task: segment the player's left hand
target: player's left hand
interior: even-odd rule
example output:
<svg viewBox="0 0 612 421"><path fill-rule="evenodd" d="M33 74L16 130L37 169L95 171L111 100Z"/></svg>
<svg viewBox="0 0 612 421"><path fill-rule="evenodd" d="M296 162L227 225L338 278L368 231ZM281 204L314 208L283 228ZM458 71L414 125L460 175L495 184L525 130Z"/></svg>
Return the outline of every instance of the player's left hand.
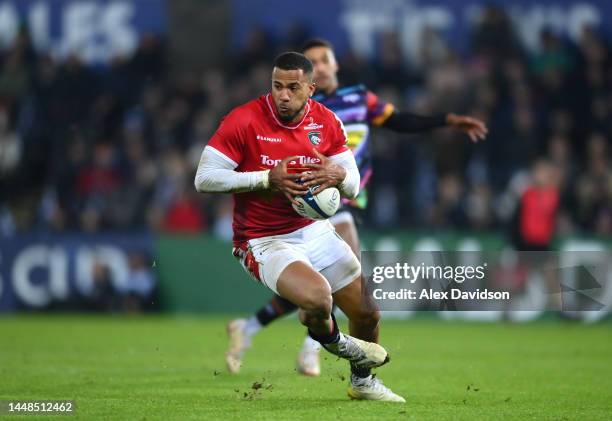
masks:
<svg viewBox="0 0 612 421"><path fill-rule="evenodd" d="M449 113L446 118L446 121L449 126L456 130L467 134L470 138L472 142L476 143L480 140L484 140L488 133L488 129L485 123L477 118Z"/></svg>
<svg viewBox="0 0 612 421"><path fill-rule="evenodd" d="M315 149L314 148L314 153L321 162L320 164L305 164L305 167L312 169L302 175L301 180L304 186L308 187L319 186L312 192L315 195L327 188L336 186L344 181L346 177L346 169L343 167L335 163Z"/></svg>

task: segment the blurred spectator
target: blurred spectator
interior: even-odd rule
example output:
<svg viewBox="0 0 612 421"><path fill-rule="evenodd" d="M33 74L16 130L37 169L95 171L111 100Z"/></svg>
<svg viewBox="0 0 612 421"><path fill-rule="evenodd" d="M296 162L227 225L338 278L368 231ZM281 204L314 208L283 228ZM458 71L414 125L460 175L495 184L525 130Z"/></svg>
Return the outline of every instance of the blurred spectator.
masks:
<svg viewBox="0 0 612 421"><path fill-rule="evenodd" d="M493 58L497 60L509 56L516 55L521 50L513 27L508 16L500 6L490 5L485 8L480 20L477 24L474 31L472 41L472 47L475 54Z"/></svg>
<svg viewBox="0 0 612 421"><path fill-rule="evenodd" d="M555 233L555 228L559 202L558 175L554 166L548 160L540 159L532 166L530 183L522 194L517 212L514 236L514 243L517 250L522 251L545 251L549 249Z"/></svg>
<svg viewBox="0 0 612 421"><path fill-rule="evenodd" d="M99 230L105 224L109 209L112 204L112 199L113 195L122 184L122 180L117 161L116 150L110 143L99 143L94 148L92 162L84 166L77 175L76 181L76 189L78 200L83 204L84 212L81 219L82 228L86 231L90 232Z"/></svg>
<svg viewBox="0 0 612 421"><path fill-rule="evenodd" d="M576 184L576 197L575 216L577 221L584 229L595 232L601 235L610 235L610 215L612 211L612 168L608 154L608 146L604 137L599 134L592 134L588 141L588 154L585 172L580 175Z"/></svg>
<svg viewBox="0 0 612 421"><path fill-rule="evenodd" d="M139 252L132 252L129 256L129 272L125 288L122 291L124 295L123 302L123 310L132 313L141 312L150 309L154 306L155 280L154 274L147 263L147 260L144 254Z"/></svg>
<svg viewBox="0 0 612 421"><path fill-rule="evenodd" d="M418 50L418 57L415 57L415 61L414 65L424 69L430 68L441 63L447 59L451 53L451 52L443 36L431 26L428 26L423 29L421 47L419 52Z"/></svg>
<svg viewBox="0 0 612 421"><path fill-rule="evenodd" d="M7 178L15 171L21 159L23 146L20 136L15 132L10 130L9 123L9 117L6 109L0 107L0 180Z"/></svg>
<svg viewBox="0 0 612 421"><path fill-rule="evenodd" d="M273 57L275 49L272 39L264 29L259 27L250 28L248 35L244 37L245 42L241 50L236 52L232 66L230 68L235 72L250 68L261 62L269 62Z"/></svg>
<svg viewBox="0 0 612 421"><path fill-rule="evenodd" d="M491 206L491 192L489 186L483 183L480 183L473 187L469 192L466 202L466 212L470 228L476 230L480 231L491 228L493 216Z"/></svg>
<svg viewBox="0 0 612 421"><path fill-rule="evenodd" d="M206 230L206 222L196 200L193 198L193 194L190 184L179 190L175 198L170 204L164 222L164 231L171 233L196 234Z"/></svg>
<svg viewBox="0 0 612 421"><path fill-rule="evenodd" d="M571 55L558 36L550 31L546 30L541 32L541 40L540 51L533 57L533 66L536 74L545 77L554 77L552 73L563 75L569 73L573 65Z"/></svg>
<svg viewBox="0 0 612 421"><path fill-rule="evenodd" d="M12 50L5 59L0 74L0 96L5 102L10 103L17 101L26 94L29 87L29 70L24 62L22 54L19 50Z"/></svg>
<svg viewBox="0 0 612 421"><path fill-rule="evenodd" d="M108 311L116 310L118 297L116 295L111 276L111 271L107 266L97 260L92 267L92 280L93 284L92 289L88 297L88 308L97 311L105 312Z"/></svg>
<svg viewBox="0 0 612 421"><path fill-rule="evenodd" d="M393 86L397 89L404 90L407 86L407 71L404 65L405 61L403 57L398 34L395 32L386 32L380 36L379 43L379 49L378 60L376 60L375 71L379 79L389 85Z"/></svg>
<svg viewBox="0 0 612 421"><path fill-rule="evenodd" d="M558 275L555 269L559 267L559 263L555 261L556 255L548 253L540 253L551 250L553 240L556 233L560 202L559 181L559 171L548 159L538 159L532 166L528 184L522 194L516 214L513 236L514 248L520 252L516 264L514 276L509 279L514 285L513 290L518 291L525 283L524 271L538 273L543 279L547 286L549 293L548 299L553 309L562 309L562 303L559 291L559 284Z"/></svg>
<svg viewBox="0 0 612 421"><path fill-rule="evenodd" d="M461 228L465 228L467 223L466 207L465 200L466 194L464 185L458 174L447 174L440 179L438 191L438 198L432 214L433 221L433 225L445 228L450 228L454 227Z"/></svg>

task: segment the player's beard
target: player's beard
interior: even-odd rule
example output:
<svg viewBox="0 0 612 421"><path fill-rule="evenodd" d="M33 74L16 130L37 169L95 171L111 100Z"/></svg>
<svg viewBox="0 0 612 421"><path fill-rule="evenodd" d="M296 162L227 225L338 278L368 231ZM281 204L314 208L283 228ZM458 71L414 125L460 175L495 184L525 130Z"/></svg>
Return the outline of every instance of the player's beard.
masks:
<svg viewBox="0 0 612 421"><path fill-rule="evenodd" d="M284 115L280 114L280 111L278 114L280 120L285 123L289 123L290 122L300 114L304 109L308 101L308 99L306 99L300 108L295 112L291 114Z"/></svg>

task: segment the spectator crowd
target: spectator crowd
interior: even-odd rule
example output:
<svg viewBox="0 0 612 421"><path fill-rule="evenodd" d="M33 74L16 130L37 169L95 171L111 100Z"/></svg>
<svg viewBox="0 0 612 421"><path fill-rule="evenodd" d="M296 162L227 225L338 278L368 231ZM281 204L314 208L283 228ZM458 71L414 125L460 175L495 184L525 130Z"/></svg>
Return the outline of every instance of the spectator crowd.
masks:
<svg viewBox="0 0 612 421"><path fill-rule="evenodd" d="M385 100L417 113L461 112L484 119L489 127L488 141L474 145L467 138L446 129L407 137L379 129L373 131L374 174L369 208L362 216L365 226L497 231L512 221L521 192L527 187L533 162L544 159L552 165L560 200L556 227L561 234L582 233L612 236L612 61L608 41L593 28L583 28L579 42L573 43L550 30L541 32L539 50L529 52L519 40L504 10L490 7L472 30L468 53L455 52L441 35L433 30L425 31L418 61L404 57L397 33L390 32L378 37L376 59L368 62L349 52L340 56L340 84L363 83ZM278 40L255 28L240 48L217 67L179 72L171 66L163 38L144 36L134 56L113 58L103 69L85 66L75 54L61 61L33 49L25 28L8 49L0 52L0 237L36 230L52 232L150 229L163 232L210 233L225 238L231 237L231 197L196 194L192 181L201 151L226 112L268 90L272 57L284 49L298 49L302 42L317 31L297 31L290 39Z"/></svg>

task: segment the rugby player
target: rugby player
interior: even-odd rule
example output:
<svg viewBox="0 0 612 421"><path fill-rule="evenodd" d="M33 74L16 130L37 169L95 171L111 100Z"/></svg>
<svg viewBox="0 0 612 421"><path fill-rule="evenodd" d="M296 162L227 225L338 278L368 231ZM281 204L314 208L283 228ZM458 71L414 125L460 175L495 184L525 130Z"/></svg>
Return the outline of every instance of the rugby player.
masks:
<svg viewBox="0 0 612 421"><path fill-rule="evenodd" d="M348 146L353 151L361 176L360 194L354 199L344 199L345 206L330 219L336 231L349 245L355 254L359 256L359 241L356 227L350 208L362 209L366 207L367 201L366 186L372 174L371 158L369 148L369 134L370 126L381 127L400 133L416 133L444 127L449 127L468 136L474 142L485 139L487 132L487 126L478 119L453 113L431 116L422 116L406 111L400 111L393 104L383 101L363 85L340 87L337 75L339 68L332 45L327 41L320 39L314 39L307 42L301 50L313 64L316 93L312 98L335 112L343 122L348 136ZM252 339L261 329L280 317L296 310L296 305L278 296L274 296L269 302L248 319L239 319L231 321L228 327L230 342L226 357L228 369L234 373L239 372L244 353L251 345ZM319 350L321 346L307 335L297 360L297 369L299 373L312 376L320 375Z"/></svg>
<svg viewBox="0 0 612 421"><path fill-rule="evenodd" d="M349 396L355 399L406 402L402 397L394 393L377 378L371 375L371 369L389 361L387 351L378 344L380 312L362 306L360 263L350 246L338 236L328 220L314 221L299 216L290 205L296 196L305 194L309 187L316 184L321 190L334 185L346 199L355 199L359 191L360 175L353 155L347 146L347 137L341 120L331 111L311 98L315 91L312 63L301 53L289 52L277 57L274 63L271 92L234 109L223 120L202 153L194 183L198 192L219 193L234 193L233 254L250 276L299 308L299 320L307 327L309 336L332 354L349 361L351 370ZM332 311L333 302L348 316L350 336L340 332ZM309 174L296 172L296 167L307 169ZM317 131L316 144L308 133Z"/></svg>

